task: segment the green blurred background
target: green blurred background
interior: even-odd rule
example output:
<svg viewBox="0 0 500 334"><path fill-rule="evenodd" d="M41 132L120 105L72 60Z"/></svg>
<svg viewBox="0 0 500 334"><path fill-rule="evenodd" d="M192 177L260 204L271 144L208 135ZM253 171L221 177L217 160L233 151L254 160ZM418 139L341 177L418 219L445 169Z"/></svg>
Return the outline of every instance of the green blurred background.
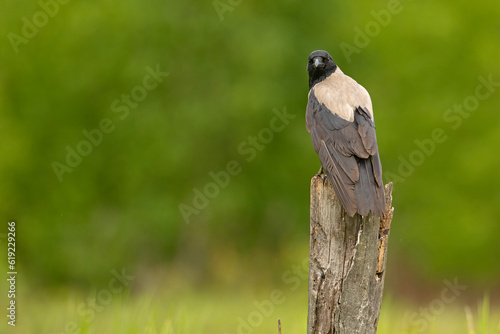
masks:
<svg viewBox="0 0 500 334"><path fill-rule="evenodd" d="M16 220L18 269L26 291L83 291L109 282L111 270L124 268L136 276L132 289L140 295L158 286L239 291L283 286L282 274L308 257L309 227L309 182L320 166L304 124L308 88L306 62L310 52L319 48L329 51L341 69L365 87L372 96L385 181L394 181L394 218L391 233L386 291L398 299L424 302L443 287L443 280L457 277L474 299L487 291L496 300L499 283L500 137L500 84L495 85L486 100L473 100L481 77L500 83L500 3L496 1L363 1L350 2L258 1L178 2L164 1L74 1L63 4L44 0L53 15L41 15L42 5L34 1L5 1L0 12L1 31L0 86L1 175L0 192L2 233L7 233L7 221ZM52 163L66 164L67 146L75 149L85 137L82 131L96 129L105 118L112 120L114 129L59 182ZM199 210L185 220L178 205L193 206L196 189L201 191L233 159L242 169ZM112 103L142 86L149 67L170 74L126 115L114 112ZM273 120L276 110L297 116L258 149L252 159L241 150ZM427 141L435 128L442 129L447 139L425 155L415 141ZM448 110L467 101L480 101L466 117ZM413 160L413 172L401 173L407 161ZM25 19L40 26L29 30ZM354 54L345 54L346 47L356 47ZM23 40L23 31L34 35ZM368 27L367 38L359 35Z"/></svg>

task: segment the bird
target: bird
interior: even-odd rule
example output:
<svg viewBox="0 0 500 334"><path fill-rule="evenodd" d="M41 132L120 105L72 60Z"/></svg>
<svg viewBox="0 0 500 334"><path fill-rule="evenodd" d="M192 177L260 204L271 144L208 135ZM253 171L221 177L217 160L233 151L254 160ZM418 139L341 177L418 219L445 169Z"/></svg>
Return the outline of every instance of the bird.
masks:
<svg viewBox="0 0 500 334"><path fill-rule="evenodd" d="M350 77L344 74L327 51L317 50L309 54L307 68L309 79L309 89L306 113L306 128L310 134L313 146L320 159L321 167L318 173L325 181L325 173L345 211L351 218L357 213L362 216L367 216L370 212L373 216L382 217L385 212L385 200L382 176L382 168L377 144L374 119L371 98L366 89Z"/></svg>

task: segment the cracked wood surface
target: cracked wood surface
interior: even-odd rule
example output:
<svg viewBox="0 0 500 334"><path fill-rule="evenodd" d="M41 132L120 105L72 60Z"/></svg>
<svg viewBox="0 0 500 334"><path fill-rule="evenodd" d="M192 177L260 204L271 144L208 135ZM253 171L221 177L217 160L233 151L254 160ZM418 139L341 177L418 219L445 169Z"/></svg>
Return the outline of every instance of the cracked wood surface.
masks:
<svg viewBox="0 0 500 334"><path fill-rule="evenodd" d="M386 206L386 215L380 219L371 215L364 217L357 214L353 217L349 217L342 207L328 180L323 181L320 176L315 176L311 181L309 283L308 334L354 334L358 333L367 334L376 333L382 297L388 240L393 211L392 204L392 183L385 186Z"/></svg>

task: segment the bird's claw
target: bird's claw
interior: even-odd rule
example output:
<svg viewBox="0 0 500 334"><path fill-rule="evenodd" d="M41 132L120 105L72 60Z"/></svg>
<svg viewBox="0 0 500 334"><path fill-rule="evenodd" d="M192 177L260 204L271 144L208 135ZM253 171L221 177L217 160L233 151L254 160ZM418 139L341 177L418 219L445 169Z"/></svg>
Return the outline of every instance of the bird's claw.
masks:
<svg viewBox="0 0 500 334"><path fill-rule="evenodd" d="M324 183L326 178L327 178L327 175L324 173L323 168L322 166L321 166L317 174L316 175L321 177L322 178L322 182Z"/></svg>

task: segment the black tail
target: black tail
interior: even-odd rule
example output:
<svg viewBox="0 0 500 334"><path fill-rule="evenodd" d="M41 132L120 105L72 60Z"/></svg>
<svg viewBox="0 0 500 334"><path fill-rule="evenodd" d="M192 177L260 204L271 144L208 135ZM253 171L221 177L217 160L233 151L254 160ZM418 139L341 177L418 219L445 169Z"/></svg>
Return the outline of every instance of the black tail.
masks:
<svg viewBox="0 0 500 334"><path fill-rule="evenodd" d="M360 215L365 216L370 212L375 216L383 216L385 212L385 199L382 179L381 174L380 160L377 152L377 154L368 158L369 159L356 158L359 169L359 181L355 184L354 191L358 212Z"/></svg>

